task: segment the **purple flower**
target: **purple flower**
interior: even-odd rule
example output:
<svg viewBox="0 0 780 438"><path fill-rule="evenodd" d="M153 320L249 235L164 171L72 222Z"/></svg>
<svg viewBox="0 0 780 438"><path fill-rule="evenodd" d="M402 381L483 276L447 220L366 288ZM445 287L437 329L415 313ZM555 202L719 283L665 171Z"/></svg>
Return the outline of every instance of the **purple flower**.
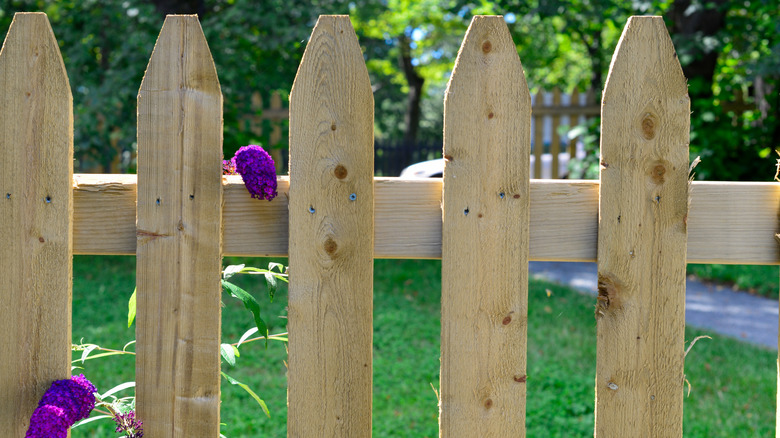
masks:
<svg viewBox="0 0 780 438"><path fill-rule="evenodd" d="M252 198L272 200L277 194L277 183L275 169L275 164L270 155L259 146L253 145L248 145L239 149L232 160L235 164L236 171L241 175L247 189L250 193Z"/></svg>
<svg viewBox="0 0 780 438"><path fill-rule="evenodd" d="M51 405L45 405L37 407L31 418L29 427L24 438L66 438L68 429L70 426L66 418L65 411L61 408Z"/></svg>
<svg viewBox="0 0 780 438"><path fill-rule="evenodd" d="M30 425L26 434L25 438L66 437L68 429L77 421L87 418L94 407L96 402L94 394L97 391L93 384L82 375L78 375L68 379L54 381L49 389L45 392L31 418Z"/></svg>
<svg viewBox="0 0 780 438"><path fill-rule="evenodd" d="M234 158L230 160L223 160L222 169L223 167L223 175L236 175L236 167L235 158Z"/></svg>
<svg viewBox="0 0 780 438"><path fill-rule="evenodd" d="M123 432L126 434L126 438L143 438L142 421L135 419L135 411L131 410L126 413L117 413L113 419L117 423L116 432Z"/></svg>

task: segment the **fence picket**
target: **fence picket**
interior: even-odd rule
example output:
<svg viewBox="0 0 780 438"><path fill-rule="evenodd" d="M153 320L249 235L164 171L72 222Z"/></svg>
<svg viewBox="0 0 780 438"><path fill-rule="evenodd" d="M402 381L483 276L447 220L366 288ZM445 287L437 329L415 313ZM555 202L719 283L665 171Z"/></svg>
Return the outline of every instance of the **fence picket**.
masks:
<svg viewBox="0 0 780 438"><path fill-rule="evenodd" d="M542 173L542 157L544 153L544 117L538 115L532 118L534 125L534 139L533 144L534 166L534 170L533 174L535 179L539 179L543 178ZM535 97L535 107L544 107L544 92L540 90L537 93Z"/></svg>
<svg viewBox="0 0 780 438"><path fill-rule="evenodd" d="M167 16L150 60L138 97L137 296L137 351L136 370L138 411L146 435L156 437L219 436L220 373L219 341L220 335L221 218L222 97L215 67L204 36L196 16Z"/></svg>
<svg viewBox="0 0 780 438"><path fill-rule="evenodd" d="M52 381L70 376L72 244L72 223L73 201L72 189L73 125L72 95L59 47L46 15L42 13L16 13L0 54L0 84L5 85L0 95L0 244L0 334L0 356L3 362L0 368L0 436L23 437L31 416L39 400Z"/></svg>
<svg viewBox="0 0 780 438"><path fill-rule="evenodd" d="M504 19L500 16L478 16L473 19L462 44L445 97L444 128L444 153L446 160L443 191L442 268L442 333L440 423L442 437L503 436L525 436L527 291L529 241L529 172L531 101L520 60Z"/></svg>
<svg viewBox="0 0 780 438"><path fill-rule="evenodd" d="M289 261L290 265L289 310L288 437L326 436L365 437L371 436L373 309L373 153L373 95L362 53L348 16L321 16L312 33L292 88L290 107Z"/></svg>
<svg viewBox="0 0 780 438"><path fill-rule="evenodd" d="M559 163L560 143L560 137L558 130L561 125L561 116L556 114L552 116L552 127L550 148L551 160L551 178L554 179L560 178ZM552 101L552 105L558 108L561 104L561 94L560 89L556 88L553 92Z"/></svg>
<svg viewBox="0 0 780 438"><path fill-rule="evenodd" d="M685 281L688 199L688 150L690 110L686 82L662 17L631 17L626 25L612 61L602 104L601 172L598 250L599 294L596 312L597 324L596 437L682 436Z"/></svg>

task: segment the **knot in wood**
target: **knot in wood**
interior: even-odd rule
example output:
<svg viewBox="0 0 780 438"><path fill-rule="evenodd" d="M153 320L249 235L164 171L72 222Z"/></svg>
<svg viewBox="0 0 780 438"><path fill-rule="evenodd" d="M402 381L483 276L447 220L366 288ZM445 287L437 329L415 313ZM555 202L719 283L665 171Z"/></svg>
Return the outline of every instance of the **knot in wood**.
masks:
<svg viewBox="0 0 780 438"><path fill-rule="evenodd" d="M333 239L332 237L328 237L325 242L323 246L324 249L327 254L332 258L334 258L338 247L337 243Z"/></svg>
<svg viewBox="0 0 780 438"><path fill-rule="evenodd" d="M348 171L347 170L343 165L340 164L335 167L334 172L335 177L339 179L344 179L348 175Z"/></svg>
<svg viewBox="0 0 780 438"><path fill-rule="evenodd" d="M657 163L653 165L650 171L650 177L654 184L663 184L665 180L666 166L662 163Z"/></svg>
<svg viewBox="0 0 780 438"><path fill-rule="evenodd" d="M642 136L647 140L651 140L655 137L655 133L657 124L657 119L655 115L651 113L646 113L642 120L641 125Z"/></svg>
<svg viewBox="0 0 780 438"><path fill-rule="evenodd" d="M489 53L492 49L492 43L488 40L482 44L482 49L483 53Z"/></svg>
<svg viewBox="0 0 780 438"><path fill-rule="evenodd" d="M507 325L511 323L512 319L511 315L507 315L502 321L502 322L503 325Z"/></svg>
<svg viewBox="0 0 780 438"><path fill-rule="evenodd" d="M488 398L484 403L485 408L488 409L492 408L493 404L493 403L492 399Z"/></svg>

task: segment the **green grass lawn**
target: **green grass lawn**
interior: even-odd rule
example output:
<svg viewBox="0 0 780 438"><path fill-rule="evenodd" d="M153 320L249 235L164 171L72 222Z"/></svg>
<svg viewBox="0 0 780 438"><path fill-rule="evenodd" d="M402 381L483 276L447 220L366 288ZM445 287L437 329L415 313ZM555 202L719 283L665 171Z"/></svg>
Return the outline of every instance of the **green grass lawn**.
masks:
<svg viewBox="0 0 780 438"><path fill-rule="evenodd" d="M711 264L688 264L688 275L694 275L703 280L731 286L737 289L770 298L778 299L778 291L780 288L780 270L778 266L764 265L733 265Z"/></svg>
<svg viewBox="0 0 780 438"><path fill-rule="evenodd" d="M432 385L438 389L440 320L440 261L427 260L379 260L375 262L374 361L374 437L438 437L437 400ZM532 280L529 291L528 392L527 421L529 437L589 437L593 435L593 392L596 360L595 339L594 298L556 285ZM686 373L693 389L685 401L685 437L754 437L773 435L777 353L713 334L713 340L700 340L686 359ZM74 260L73 341L83 340L117 348L135 337L133 331L126 328L126 302L134 286L134 258L78 256ZM222 420L226 437L286 437L286 408L285 349L283 343L273 342L266 351L260 342L242 346L237 369L223 364L223 370L249 385L268 403L272 418L266 417L244 390L223 382ZM132 356L88 361L83 372L103 391L134 376ZM223 312L223 342L234 342L252 323L251 316L238 301L226 296ZM273 304L267 304L264 314L272 332L284 331L286 290L280 290ZM72 437L117 437L108 422L96 423L74 430ZM267 303L264 289L254 276L241 281L263 303ZM686 340L708 332L686 329ZM262 266L266 260L247 260L253 266Z"/></svg>

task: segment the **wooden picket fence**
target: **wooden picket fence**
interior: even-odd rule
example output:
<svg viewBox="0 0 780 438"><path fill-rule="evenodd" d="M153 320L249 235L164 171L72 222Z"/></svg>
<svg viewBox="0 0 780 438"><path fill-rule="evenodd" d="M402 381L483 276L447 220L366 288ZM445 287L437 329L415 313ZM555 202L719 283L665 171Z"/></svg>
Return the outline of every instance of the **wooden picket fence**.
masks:
<svg viewBox="0 0 780 438"><path fill-rule="evenodd" d="M443 271L440 424L442 437L525 436L525 386L537 384L526 372L527 260L598 261L596 416L596 437L682 436L685 263L779 264L780 254L773 238L778 229L779 186L771 183L692 182L688 180L689 103L685 80L661 17L631 17L613 59L602 103L602 181L529 181L530 97L514 44L502 17L475 17L465 36L445 98L445 178L409 180L373 177L373 98L361 49L347 16L321 16L313 32L292 90L290 110L290 177L279 178L279 195L272 203L249 199L239 177L222 177L222 99L217 74L199 23L193 15L167 17L138 94L138 175L72 175L73 123L71 90L55 38L45 14L17 14L0 53L0 354L0 434L21 438L37 401L52 380L70 375L72 254L134 254L137 258L138 313L136 378L139 416L149 437L218 437L220 388L220 272L222 255L290 257L288 437L370 437L372 404L372 259L377 258L441 258Z"/></svg>

